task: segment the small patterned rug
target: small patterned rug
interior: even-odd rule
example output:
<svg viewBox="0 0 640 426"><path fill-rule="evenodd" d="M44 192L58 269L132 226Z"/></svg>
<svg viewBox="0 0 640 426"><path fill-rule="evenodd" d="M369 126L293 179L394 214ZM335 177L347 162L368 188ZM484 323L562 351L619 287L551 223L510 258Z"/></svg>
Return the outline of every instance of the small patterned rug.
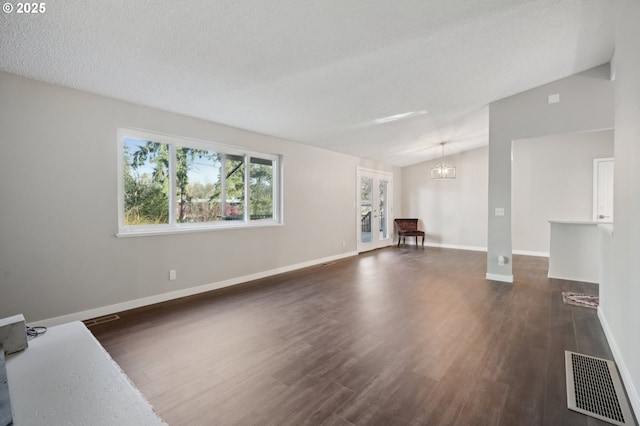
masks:
<svg viewBox="0 0 640 426"><path fill-rule="evenodd" d="M562 292L563 303L568 304L596 309L599 304L599 297L595 296L577 293L569 292Z"/></svg>

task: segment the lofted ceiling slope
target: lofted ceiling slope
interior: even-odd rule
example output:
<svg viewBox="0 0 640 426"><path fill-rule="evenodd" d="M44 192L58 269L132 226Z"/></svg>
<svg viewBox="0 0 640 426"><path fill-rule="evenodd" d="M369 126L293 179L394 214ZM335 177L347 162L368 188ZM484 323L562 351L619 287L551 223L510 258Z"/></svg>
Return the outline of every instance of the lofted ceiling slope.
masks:
<svg viewBox="0 0 640 426"><path fill-rule="evenodd" d="M296 0L201 0L179 1L155 0L112 0L106 1L60 0L46 3L46 13L36 15L0 14L0 70L31 78L317 146L398 166L411 165L440 155L439 142L450 141L450 153L488 144L488 103L608 62L614 50L614 29L610 2L605 0L346 0L307 2ZM406 114L395 121L386 118Z"/></svg>

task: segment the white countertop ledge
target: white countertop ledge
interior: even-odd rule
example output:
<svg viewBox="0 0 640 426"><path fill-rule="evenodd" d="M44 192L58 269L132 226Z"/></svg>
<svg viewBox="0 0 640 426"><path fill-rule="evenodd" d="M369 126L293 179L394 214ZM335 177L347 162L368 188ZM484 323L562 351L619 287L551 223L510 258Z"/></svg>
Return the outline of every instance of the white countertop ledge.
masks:
<svg viewBox="0 0 640 426"><path fill-rule="evenodd" d="M554 224L558 224L579 225L612 225L612 223L608 222L604 222L577 220L555 220L551 219L547 222Z"/></svg>

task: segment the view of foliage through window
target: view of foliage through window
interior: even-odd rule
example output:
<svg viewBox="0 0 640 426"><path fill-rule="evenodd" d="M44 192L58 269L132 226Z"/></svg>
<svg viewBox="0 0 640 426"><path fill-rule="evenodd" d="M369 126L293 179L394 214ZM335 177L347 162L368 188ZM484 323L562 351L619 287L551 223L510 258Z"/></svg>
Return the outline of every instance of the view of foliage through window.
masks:
<svg viewBox="0 0 640 426"><path fill-rule="evenodd" d="M245 156L227 154L206 150L187 147L177 147L175 151L175 178L169 174L171 158L170 146L167 144L125 137L123 146L124 164L124 225L146 225L171 223L169 213L171 178L175 183L175 222L180 223L213 222L235 220L245 220L245 208L249 205L249 220L269 219L273 218L274 184L274 160L249 156L249 185L248 192L249 200L246 200L246 171Z"/></svg>
<svg viewBox="0 0 640 426"><path fill-rule="evenodd" d="M169 173L168 162L169 152L168 145L151 142L145 142L126 138L124 146L124 198L125 205L124 220L126 225L157 224L169 224L169 200L168 196L169 186L168 177ZM150 159L147 152L153 152L154 156Z"/></svg>
<svg viewBox="0 0 640 426"><path fill-rule="evenodd" d="M273 161L252 157L250 164L250 197L251 201L250 208L252 218L260 219L265 218L270 218L273 210L273 192L272 188L273 182Z"/></svg>

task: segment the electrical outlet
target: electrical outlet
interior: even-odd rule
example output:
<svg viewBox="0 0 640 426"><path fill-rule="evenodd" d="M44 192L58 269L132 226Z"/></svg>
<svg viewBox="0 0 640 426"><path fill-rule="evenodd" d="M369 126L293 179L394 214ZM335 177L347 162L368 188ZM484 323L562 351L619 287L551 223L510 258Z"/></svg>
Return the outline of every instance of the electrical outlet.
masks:
<svg viewBox="0 0 640 426"><path fill-rule="evenodd" d="M498 265L502 266L505 265L505 257L503 256L499 256L498 259Z"/></svg>
<svg viewBox="0 0 640 426"><path fill-rule="evenodd" d="M346 241L342 241L342 247L345 248L346 246Z"/></svg>
<svg viewBox="0 0 640 426"><path fill-rule="evenodd" d="M176 270L170 270L169 273L169 280L176 280Z"/></svg>

